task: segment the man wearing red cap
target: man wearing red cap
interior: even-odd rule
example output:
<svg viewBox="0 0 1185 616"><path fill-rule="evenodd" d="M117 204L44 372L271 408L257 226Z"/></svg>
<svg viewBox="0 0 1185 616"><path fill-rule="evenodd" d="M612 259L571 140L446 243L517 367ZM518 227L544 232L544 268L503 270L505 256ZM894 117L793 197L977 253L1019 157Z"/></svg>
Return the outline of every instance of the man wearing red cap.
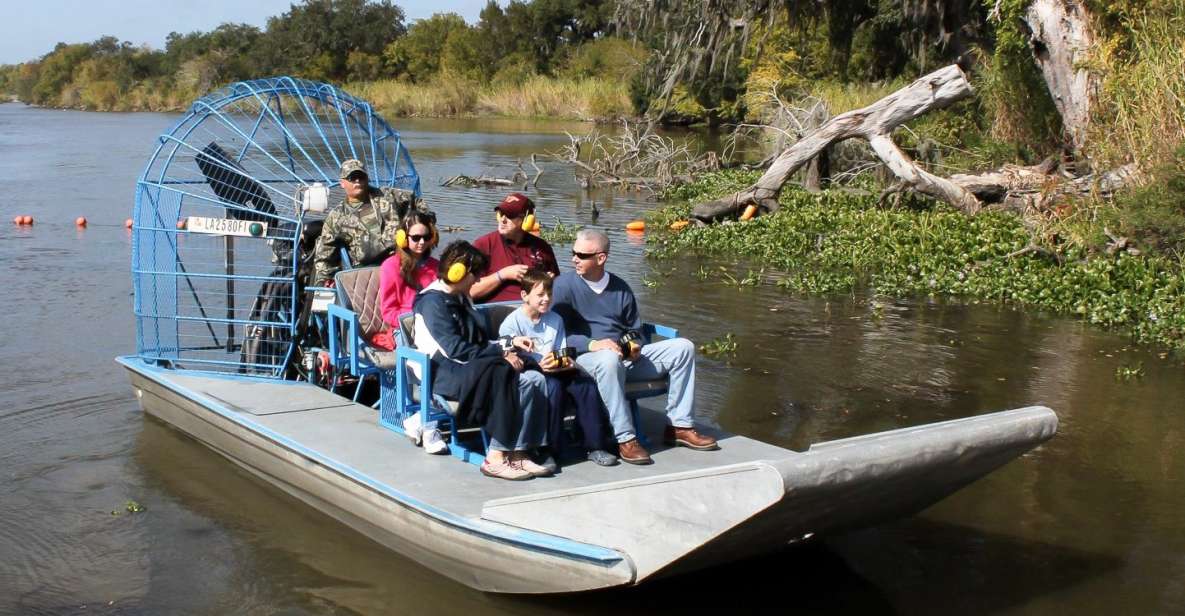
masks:
<svg viewBox="0 0 1185 616"><path fill-rule="evenodd" d="M529 233L524 228L524 221L535 212L535 204L526 196L520 193L511 193L495 209L497 221L497 230L482 236L474 242L474 246L489 258L489 263L484 270L476 272L479 280L471 287L470 296L479 303L499 301L520 301L521 279L529 269L542 269L556 276L560 273L553 250L546 241Z"/></svg>

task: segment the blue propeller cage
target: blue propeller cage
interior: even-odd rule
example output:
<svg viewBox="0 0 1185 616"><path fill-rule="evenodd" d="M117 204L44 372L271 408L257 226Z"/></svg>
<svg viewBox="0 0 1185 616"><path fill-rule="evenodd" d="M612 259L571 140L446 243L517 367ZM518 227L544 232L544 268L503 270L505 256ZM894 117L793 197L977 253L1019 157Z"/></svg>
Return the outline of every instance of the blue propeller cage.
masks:
<svg viewBox="0 0 1185 616"><path fill-rule="evenodd" d="M157 146L137 183L133 215L131 262L139 357L183 369L282 378L293 352L300 290L295 283L300 266L299 240L307 220L302 213L301 192L319 182L329 188L330 205L345 197L338 184L339 165L351 157L364 162L372 185L404 188L420 194L419 177L398 133L367 104L332 85L285 77L236 82L198 99L177 124L159 137ZM182 227L192 217L212 218L242 227L257 223L250 235L237 236Z"/></svg>

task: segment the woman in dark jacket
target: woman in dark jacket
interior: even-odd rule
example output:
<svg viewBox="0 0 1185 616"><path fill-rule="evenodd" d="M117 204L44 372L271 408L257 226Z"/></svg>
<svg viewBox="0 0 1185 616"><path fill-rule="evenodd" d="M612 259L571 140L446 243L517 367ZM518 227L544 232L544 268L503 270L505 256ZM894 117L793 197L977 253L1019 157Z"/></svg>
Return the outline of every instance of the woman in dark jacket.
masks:
<svg viewBox="0 0 1185 616"><path fill-rule="evenodd" d="M530 338L491 339L483 326L484 318L476 312L468 293L476 278L473 272L485 268L486 256L466 241L456 241L446 247L440 259L436 280L417 295L413 308L415 315L414 337L416 348L431 357L433 392L460 403L457 418L466 423L484 426L491 442L480 471L488 476L506 479L521 480L551 474L548 469L531 461L527 451L544 444L547 417L546 382L542 372L529 370L517 350L530 351L532 344Z"/></svg>

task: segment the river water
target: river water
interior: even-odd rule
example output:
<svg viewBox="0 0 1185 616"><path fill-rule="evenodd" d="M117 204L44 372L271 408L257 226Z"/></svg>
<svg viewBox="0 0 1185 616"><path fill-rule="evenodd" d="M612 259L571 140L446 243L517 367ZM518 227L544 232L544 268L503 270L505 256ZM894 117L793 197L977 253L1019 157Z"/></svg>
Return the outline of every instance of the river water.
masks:
<svg viewBox="0 0 1185 616"><path fill-rule="evenodd" d="M535 196L543 222L591 224L594 201L614 243L610 267L634 284L647 319L673 325L698 343L733 333L739 353L728 361L701 358L698 398L699 421L786 447L1033 404L1054 407L1062 423L1055 439L915 517L825 540L764 558L628 590L546 599L486 595L467 589L402 558L258 481L194 441L141 414L114 356L134 352L128 233L121 224L131 211L135 182L156 138L177 116L51 111L4 103L0 108L0 283L5 298L0 343L0 614L351 613L517 613L682 612L715 608L743 612L1096 614L1185 612L1185 372L1180 359L1071 320L991 305L919 299L875 305L866 296L798 297L770 287L737 288L710 274L723 263L647 261L640 241L621 233L624 223L654 205L643 196L582 193L565 167L548 164ZM459 173L511 175L515 160L568 142L564 131L588 131L584 125L454 120L397 122L424 181L426 200L467 240L493 228L491 211L502 191L438 187L442 179ZM32 229L10 224L17 213L36 217ZM81 214L92 224L81 232L72 223ZM1139 368L1142 377L1120 378L1126 368ZM127 512L131 500L145 511Z"/></svg>

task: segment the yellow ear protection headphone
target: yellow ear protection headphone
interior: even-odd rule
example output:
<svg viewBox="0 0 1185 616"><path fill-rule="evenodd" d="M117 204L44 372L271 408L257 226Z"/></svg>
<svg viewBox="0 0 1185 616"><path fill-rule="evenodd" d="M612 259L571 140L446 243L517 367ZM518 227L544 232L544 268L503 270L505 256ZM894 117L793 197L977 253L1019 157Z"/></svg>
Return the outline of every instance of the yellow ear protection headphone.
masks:
<svg viewBox="0 0 1185 616"><path fill-rule="evenodd" d="M408 239L406 231L401 228L397 230L395 237L395 242L399 249L403 250L407 249L408 245Z"/></svg>
<svg viewBox="0 0 1185 616"><path fill-rule="evenodd" d="M532 213L528 213L524 218L520 226L521 229L526 232L530 232L534 229L536 222L536 216ZM506 216L499 210L495 210L495 216L497 221L499 222Z"/></svg>
<svg viewBox="0 0 1185 616"><path fill-rule="evenodd" d="M446 278L449 283L455 284L464 279L469 272L466 264L461 260L450 265L446 273Z"/></svg>

